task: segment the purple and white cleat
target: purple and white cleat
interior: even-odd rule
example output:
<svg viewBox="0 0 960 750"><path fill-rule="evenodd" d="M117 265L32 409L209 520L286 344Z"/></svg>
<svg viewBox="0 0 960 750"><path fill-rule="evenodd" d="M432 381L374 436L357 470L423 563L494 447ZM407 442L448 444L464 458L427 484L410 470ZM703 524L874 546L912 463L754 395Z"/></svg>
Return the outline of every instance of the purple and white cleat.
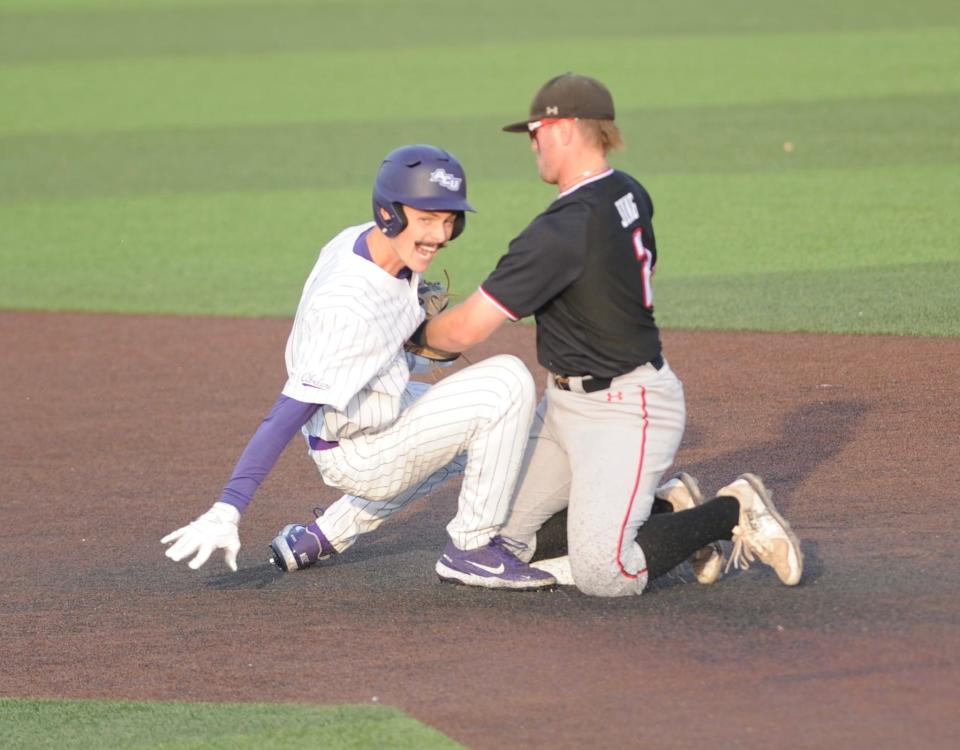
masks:
<svg viewBox="0 0 960 750"><path fill-rule="evenodd" d="M547 572L533 568L519 559L508 548L509 541L496 535L487 546L471 550L460 550L449 540L435 568L441 581L481 587L517 590L541 590L555 587L557 582L554 576Z"/></svg>
<svg viewBox="0 0 960 750"><path fill-rule="evenodd" d="M287 571L302 570L335 554L336 550L314 522L307 526L291 524L284 527L271 543L272 563L282 570Z"/></svg>

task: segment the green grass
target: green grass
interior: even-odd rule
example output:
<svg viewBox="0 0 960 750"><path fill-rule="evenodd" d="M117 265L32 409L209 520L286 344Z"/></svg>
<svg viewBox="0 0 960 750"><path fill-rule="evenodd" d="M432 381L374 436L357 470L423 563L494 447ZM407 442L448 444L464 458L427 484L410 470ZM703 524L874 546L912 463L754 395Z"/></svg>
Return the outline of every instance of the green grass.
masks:
<svg viewBox="0 0 960 750"><path fill-rule="evenodd" d="M431 45L426 49L366 48L287 52L131 58L118 65L117 58L8 64L0 72L0 95L18 106L6 108L0 118L0 133L43 133L148 130L156 128L261 126L282 123L333 123L347 128L354 122L374 121L386 126L412 118L446 122L448 127L469 118L494 115L511 120L524 112L533 92L557 66L529 71L529 60L563 60L562 68L587 69L610 84L621 112L665 107L831 100L860 97L960 93L960 27L790 34L669 35L663 38L582 37L571 50L567 38L513 45L489 41L477 44ZM637 86L623 70L644 70L644 85ZM384 70L404 85L384 86ZM440 69L437 58L450 60Z"/></svg>
<svg viewBox="0 0 960 750"><path fill-rule="evenodd" d="M217 750L263 750L273 748L315 747L336 750L382 748L420 750L463 747L442 734L419 723L394 709L380 706L350 706L324 707L297 705L165 702L0 699L0 718L3 728L3 746L25 750L109 750L127 748L143 750Z"/></svg>
<svg viewBox="0 0 960 750"><path fill-rule="evenodd" d="M566 68L598 75L613 89L628 147L613 163L636 174L653 193L660 255L656 279L657 318L665 327L734 328L960 336L958 212L960 193L960 7L951 0L774 2L683 0L671 3L599 2L586 17L574 2L377 2L106 0L0 0L0 297L0 308L289 317L319 247L341 227L368 219L370 185L383 153L404 142L433 142L453 150L467 166L472 201L480 211L437 263L451 272L456 293L468 293L483 279L516 232L551 199L551 189L539 183L524 139L499 133L500 125L521 115L538 84Z"/></svg>
<svg viewBox="0 0 960 750"><path fill-rule="evenodd" d="M953 336L960 332L960 256L955 238L960 235L960 214L952 208L957 201L957 167L900 167L868 169L817 169L790 174L776 173L657 178L655 184L665 211L659 226L670 228L672 253L664 253L655 284L658 315L671 326L688 328L881 333ZM700 221L688 223L676 207L696 211ZM741 218L738 223L726 220L732 214ZM799 205L817 210L798 210Z"/></svg>

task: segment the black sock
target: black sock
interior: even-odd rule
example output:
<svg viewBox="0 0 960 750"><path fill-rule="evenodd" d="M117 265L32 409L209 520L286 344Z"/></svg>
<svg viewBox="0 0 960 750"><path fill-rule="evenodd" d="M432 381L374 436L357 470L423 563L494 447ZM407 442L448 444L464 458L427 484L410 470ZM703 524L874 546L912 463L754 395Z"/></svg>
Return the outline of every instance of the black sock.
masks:
<svg viewBox="0 0 960 750"><path fill-rule="evenodd" d="M713 541L731 538L732 530L738 523L740 507L738 500L731 497L720 497L685 511L652 515L638 531L636 540L645 554L649 579L653 579L674 568L695 552Z"/></svg>
<svg viewBox="0 0 960 750"><path fill-rule="evenodd" d="M655 497L651 509L651 514L664 513L670 513L675 511L672 504L659 498Z"/></svg>

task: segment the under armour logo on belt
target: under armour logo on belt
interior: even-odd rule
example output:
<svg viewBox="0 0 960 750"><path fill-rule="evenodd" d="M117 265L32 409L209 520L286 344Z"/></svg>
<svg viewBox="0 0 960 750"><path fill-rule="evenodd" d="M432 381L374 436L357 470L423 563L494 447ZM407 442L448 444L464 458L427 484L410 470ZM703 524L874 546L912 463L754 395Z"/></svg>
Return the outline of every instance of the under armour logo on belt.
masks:
<svg viewBox="0 0 960 750"><path fill-rule="evenodd" d="M620 391L616 392L607 392L606 396L608 402L613 402L611 401L616 400L623 401L623 393Z"/></svg>

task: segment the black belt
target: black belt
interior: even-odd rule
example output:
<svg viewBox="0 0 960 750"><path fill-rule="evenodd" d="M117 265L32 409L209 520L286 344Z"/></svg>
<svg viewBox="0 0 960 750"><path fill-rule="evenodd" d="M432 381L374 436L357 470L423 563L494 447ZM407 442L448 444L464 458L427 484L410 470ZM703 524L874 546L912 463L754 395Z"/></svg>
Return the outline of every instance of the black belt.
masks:
<svg viewBox="0 0 960 750"><path fill-rule="evenodd" d="M598 378L590 376L582 376L581 383L582 390L586 393L592 393L598 391L605 390L609 388L614 378ZM570 376L553 374L553 380L556 387L561 390L570 391ZM659 371L664 366L664 360L661 354L644 364L649 364Z"/></svg>

